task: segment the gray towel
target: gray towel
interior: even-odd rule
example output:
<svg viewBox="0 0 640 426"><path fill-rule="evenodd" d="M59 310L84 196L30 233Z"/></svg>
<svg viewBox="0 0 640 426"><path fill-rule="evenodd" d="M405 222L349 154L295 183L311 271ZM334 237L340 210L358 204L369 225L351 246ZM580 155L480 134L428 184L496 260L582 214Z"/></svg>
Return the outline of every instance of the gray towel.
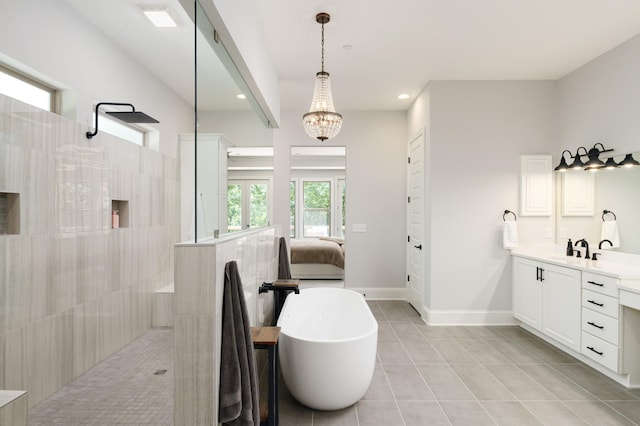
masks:
<svg viewBox="0 0 640 426"><path fill-rule="evenodd" d="M286 241L285 237L280 237L279 244L279 254L278 275L278 279L291 279L291 273L288 254L288 250L286 245Z"/></svg>
<svg viewBox="0 0 640 426"><path fill-rule="evenodd" d="M254 354L254 350L250 332L250 325L245 302L243 289L236 262L232 261L225 265L225 277L222 316L221 359L219 397L219 421L225 425L244 426L258 426L260 421L257 372Z"/></svg>

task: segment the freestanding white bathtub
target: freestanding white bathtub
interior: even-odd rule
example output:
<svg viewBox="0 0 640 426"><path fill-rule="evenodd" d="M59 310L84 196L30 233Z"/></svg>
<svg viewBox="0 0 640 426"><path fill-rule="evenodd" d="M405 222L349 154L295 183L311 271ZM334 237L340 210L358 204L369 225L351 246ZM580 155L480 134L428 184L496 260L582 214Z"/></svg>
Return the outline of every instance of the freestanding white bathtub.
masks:
<svg viewBox="0 0 640 426"><path fill-rule="evenodd" d="M281 369L286 384L293 397L301 403L311 408L321 410L338 410L352 405L364 396L372 380L376 357L378 325L362 295L354 291L334 288L310 288L301 290L299 294L290 294L286 300L278 321L281 331L279 342L279 353Z"/></svg>

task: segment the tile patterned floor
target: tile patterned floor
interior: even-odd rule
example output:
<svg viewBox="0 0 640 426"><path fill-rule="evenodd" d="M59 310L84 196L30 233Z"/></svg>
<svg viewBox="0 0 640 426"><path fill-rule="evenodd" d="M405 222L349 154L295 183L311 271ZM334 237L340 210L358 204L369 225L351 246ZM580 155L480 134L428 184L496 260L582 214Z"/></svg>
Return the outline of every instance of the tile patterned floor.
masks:
<svg viewBox="0 0 640 426"><path fill-rule="evenodd" d="M33 426L56 425L173 425L173 380L174 358L174 334L172 328L154 328L121 350L112 355L84 374L74 380L45 400L31 408L28 413L28 425ZM166 370L165 374L154 374L162 370Z"/></svg>
<svg viewBox="0 0 640 426"><path fill-rule="evenodd" d="M398 426L430 425L640 425L640 391L626 389L587 366L548 345L517 327L428 327L407 303L396 301L370 301L370 306L379 323L378 359L372 383L365 397L353 406L337 412L319 412L301 406L288 393L285 386L281 386L280 425L320 426L329 425L359 426L370 425ZM153 329L134 342L29 411L29 425L62 424L136 424L172 424L173 354L173 334L171 329ZM168 369L163 376L152 375L158 369Z"/></svg>

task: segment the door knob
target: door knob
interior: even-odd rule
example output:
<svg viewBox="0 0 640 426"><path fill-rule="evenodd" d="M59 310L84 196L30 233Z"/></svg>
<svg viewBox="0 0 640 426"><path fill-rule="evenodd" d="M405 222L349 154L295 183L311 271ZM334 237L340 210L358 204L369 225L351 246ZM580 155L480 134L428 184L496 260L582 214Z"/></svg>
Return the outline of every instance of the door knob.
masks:
<svg viewBox="0 0 640 426"><path fill-rule="evenodd" d="M422 250L422 246L421 244L419 245L414 245L414 247L420 250Z"/></svg>

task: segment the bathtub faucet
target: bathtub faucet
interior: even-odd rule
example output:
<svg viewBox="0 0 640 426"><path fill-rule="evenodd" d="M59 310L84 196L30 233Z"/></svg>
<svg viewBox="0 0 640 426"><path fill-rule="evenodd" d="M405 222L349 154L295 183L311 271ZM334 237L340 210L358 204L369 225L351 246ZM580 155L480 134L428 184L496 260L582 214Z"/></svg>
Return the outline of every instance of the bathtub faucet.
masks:
<svg viewBox="0 0 640 426"><path fill-rule="evenodd" d="M274 323L276 325L281 311L282 306L289 292L293 291L295 294L299 294L299 280L290 280L280 279L272 283L268 283L264 282L259 288L259 294L266 293L273 290L274 296Z"/></svg>
<svg viewBox="0 0 640 426"><path fill-rule="evenodd" d="M277 292L286 291L293 291L297 294L299 294L299 290L298 285L280 285L272 283L268 283L264 282L259 288L259 294L265 293L271 291L279 291Z"/></svg>

